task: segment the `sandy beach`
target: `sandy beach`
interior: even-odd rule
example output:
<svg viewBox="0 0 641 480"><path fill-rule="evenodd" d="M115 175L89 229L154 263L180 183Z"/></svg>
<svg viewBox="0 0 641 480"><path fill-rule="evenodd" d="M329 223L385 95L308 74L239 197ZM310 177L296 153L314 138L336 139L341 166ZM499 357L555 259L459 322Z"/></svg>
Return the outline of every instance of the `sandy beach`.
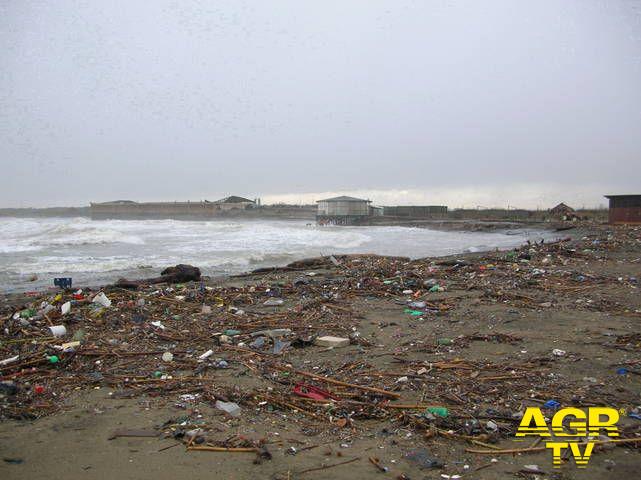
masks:
<svg viewBox="0 0 641 480"><path fill-rule="evenodd" d="M132 290L104 287L108 308L90 301L99 292L65 293L57 301L52 293L18 294L3 297L1 359L20 357L0 367L4 386L1 403L0 444L2 478L213 478L363 478L378 475L391 478L516 478L608 478L635 474L639 459L636 443L597 447L587 469L578 469L571 459L553 470L549 450L507 455L500 450L527 448L533 441L514 438L523 409L553 400L564 406L609 406L626 411L619 424L622 438L640 439L641 423L634 415L640 399L638 368L640 302L637 283L641 253L641 228L593 226L575 230L565 241L528 245L512 250L415 260L370 256L347 256L294 263L290 267L214 281L154 285ZM349 339L349 345L330 349L311 342L324 334ZM28 317L45 301L55 305L46 318ZM67 335L57 339L47 332L49 323L66 325ZM216 407L217 402L235 403L240 411L235 417ZM80 343L65 353L55 347L76 338ZM71 300L71 313L61 316L59 306ZM317 399L300 396L297 392L314 392L318 387Z"/></svg>

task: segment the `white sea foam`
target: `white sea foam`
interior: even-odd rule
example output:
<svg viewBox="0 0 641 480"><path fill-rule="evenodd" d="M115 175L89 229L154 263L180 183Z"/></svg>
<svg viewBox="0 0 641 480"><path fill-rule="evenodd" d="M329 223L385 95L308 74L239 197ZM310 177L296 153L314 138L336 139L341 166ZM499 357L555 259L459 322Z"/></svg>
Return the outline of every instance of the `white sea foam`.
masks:
<svg viewBox="0 0 641 480"><path fill-rule="evenodd" d="M409 256L414 258L509 247L521 244L528 236L527 231L516 234L444 232L417 228L391 227L325 227L307 226L305 221L238 221L116 220L94 221L84 218L63 218L29 219L0 218L0 286L14 288L23 284L27 275L38 274L43 285L49 285L52 276L67 274L83 281L109 281L121 276L149 274L138 269L139 265L151 266L154 272L171 264L190 263L201 267L205 274L233 273L261 266L281 265L297 259L325 254L356 253L372 253ZM530 233L532 239L540 238L541 233Z"/></svg>

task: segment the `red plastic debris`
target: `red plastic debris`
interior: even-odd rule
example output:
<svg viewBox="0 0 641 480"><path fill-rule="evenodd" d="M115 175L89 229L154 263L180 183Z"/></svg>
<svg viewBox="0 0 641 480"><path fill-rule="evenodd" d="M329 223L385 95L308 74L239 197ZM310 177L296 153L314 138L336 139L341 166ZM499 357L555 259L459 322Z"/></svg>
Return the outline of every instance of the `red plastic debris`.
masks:
<svg viewBox="0 0 641 480"><path fill-rule="evenodd" d="M341 398L334 395L327 391L311 385L303 383L298 383L294 386L293 393L301 397L319 400L323 400L330 399L338 400Z"/></svg>

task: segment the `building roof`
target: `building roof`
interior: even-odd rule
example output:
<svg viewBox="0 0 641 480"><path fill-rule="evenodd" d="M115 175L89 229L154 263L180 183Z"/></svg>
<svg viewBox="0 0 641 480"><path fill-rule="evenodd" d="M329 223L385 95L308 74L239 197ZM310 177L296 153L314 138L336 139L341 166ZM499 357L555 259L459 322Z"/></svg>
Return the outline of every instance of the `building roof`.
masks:
<svg viewBox="0 0 641 480"><path fill-rule="evenodd" d="M99 202L90 202L96 205L108 205L119 204L117 205L126 204L133 204L137 203L137 202L129 200L113 200L115 201Z"/></svg>
<svg viewBox="0 0 641 480"><path fill-rule="evenodd" d="M324 202L365 202L370 203L371 201L348 196L340 196L336 197L320 200L315 203Z"/></svg>
<svg viewBox="0 0 641 480"><path fill-rule="evenodd" d="M631 197L641 197L641 194L620 194L616 195L604 195L604 197L609 199L612 198Z"/></svg>
<svg viewBox="0 0 641 480"><path fill-rule="evenodd" d="M228 196L214 202L212 203L253 203L255 202L251 200L243 197L235 196Z"/></svg>
<svg viewBox="0 0 641 480"><path fill-rule="evenodd" d="M574 209L570 207L564 203L560 203L554 207L550 210L551 212L560 211L574 212Z"/></svg>

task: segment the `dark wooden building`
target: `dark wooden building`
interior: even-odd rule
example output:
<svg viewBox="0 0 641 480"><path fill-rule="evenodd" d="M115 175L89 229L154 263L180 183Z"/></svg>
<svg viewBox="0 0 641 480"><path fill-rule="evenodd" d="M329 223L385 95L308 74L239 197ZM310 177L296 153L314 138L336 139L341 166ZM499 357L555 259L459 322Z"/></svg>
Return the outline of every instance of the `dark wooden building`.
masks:
<svg viewBox="0 0 641 480"><path fill-rule="evenodd" d="M609 224L641 224L641 194L637 194L635 195L605 195L609 200Z"/></svg>

